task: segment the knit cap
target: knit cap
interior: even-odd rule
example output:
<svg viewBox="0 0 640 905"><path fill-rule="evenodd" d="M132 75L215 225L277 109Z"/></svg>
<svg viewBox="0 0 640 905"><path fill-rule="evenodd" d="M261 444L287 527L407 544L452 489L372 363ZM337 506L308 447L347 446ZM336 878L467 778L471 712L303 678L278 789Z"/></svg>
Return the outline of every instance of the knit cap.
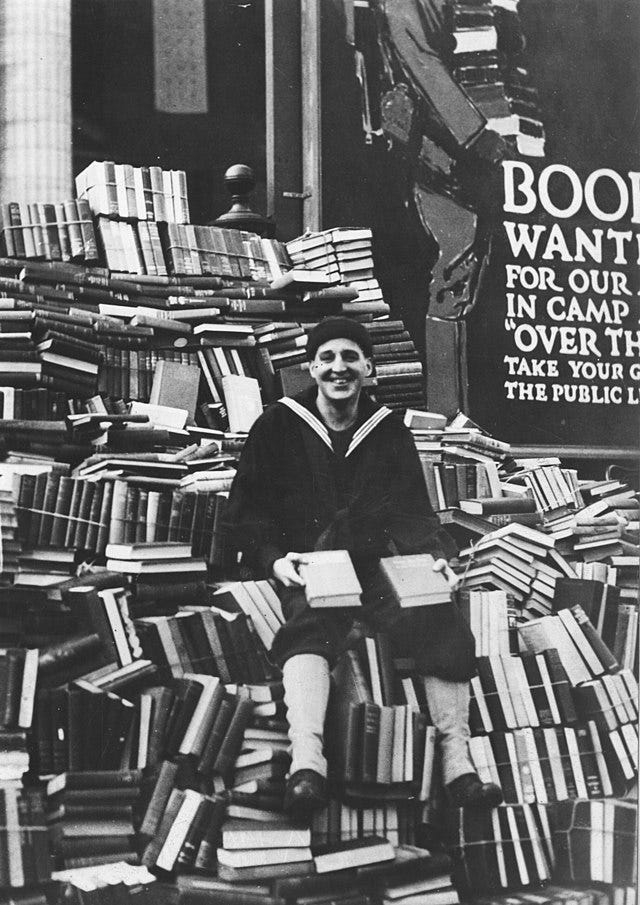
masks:
<svg viewBox="0 0 640 905"><path fill-rule="evenodd" d="M360 347L365 357L370 358L372 354L372 343L368 331L361 323L341 316L331 316L323 319L309 333L306 347L307 357L309 361L313 360L319 347L330 340L338 338L351 340Z"/></svg>

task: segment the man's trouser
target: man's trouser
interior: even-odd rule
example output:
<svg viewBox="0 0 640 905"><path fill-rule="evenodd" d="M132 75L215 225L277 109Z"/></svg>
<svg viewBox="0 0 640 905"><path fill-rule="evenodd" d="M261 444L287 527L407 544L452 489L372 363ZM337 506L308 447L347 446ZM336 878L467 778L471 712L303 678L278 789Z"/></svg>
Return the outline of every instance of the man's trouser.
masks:
<svg viewBox="0 0 640 905"><path fill-rule="evenodd" d="M469 629L458 616L453 603L430 607L401 610L390 595L382 578L372 570L359 576L363 589L363 606L355 610L326 610L309 608L302 588L280 588L280 594L286 621L277 634L272 649L272 658L282 668L292 753L291 773L307 767L326 776L326 762L323 752L323 730L329 692L329 671L345 648L345 642L355 617L375 632L384 632L388 635L393 656L413 657L418 672L422 674L427 702L433 724L439 731L445 783L474 770L468 754L469 678L474 674L474 641ZM435 618L437 608L440 618Z"/></svg>

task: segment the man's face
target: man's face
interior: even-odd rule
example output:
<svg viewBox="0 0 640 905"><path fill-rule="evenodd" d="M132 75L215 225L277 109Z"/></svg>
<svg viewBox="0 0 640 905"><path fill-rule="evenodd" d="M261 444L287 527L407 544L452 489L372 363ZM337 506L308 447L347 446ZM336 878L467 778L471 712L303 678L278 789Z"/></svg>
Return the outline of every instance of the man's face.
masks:
<svg viewBox="0 0 640 905"><path fill-rule="evenodd" d="M358 344L349 339L337 338L326 342L319 347L313 360L310 364L310 373L318 386L320 394L331 404L341 404L358 398L365 378L372 373L372 361L366 357Z"/></svg>

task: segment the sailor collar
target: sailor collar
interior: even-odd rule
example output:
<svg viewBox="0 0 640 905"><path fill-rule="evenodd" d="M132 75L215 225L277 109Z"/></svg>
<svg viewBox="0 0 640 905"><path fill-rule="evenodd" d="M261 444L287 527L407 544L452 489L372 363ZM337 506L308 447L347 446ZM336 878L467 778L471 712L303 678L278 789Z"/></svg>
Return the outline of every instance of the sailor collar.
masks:
<svg viewBox="0 0 640 905"><path fill-rule="evenodd" d="M288 397L283 397L277 401L286 406L310 427L330 450L334 451L329 431L322 421L306 406L296 399ZM345 454L345 458L349 456L384 419L393 413L385 406L375 407L373 412L355 431Z"/></svg>

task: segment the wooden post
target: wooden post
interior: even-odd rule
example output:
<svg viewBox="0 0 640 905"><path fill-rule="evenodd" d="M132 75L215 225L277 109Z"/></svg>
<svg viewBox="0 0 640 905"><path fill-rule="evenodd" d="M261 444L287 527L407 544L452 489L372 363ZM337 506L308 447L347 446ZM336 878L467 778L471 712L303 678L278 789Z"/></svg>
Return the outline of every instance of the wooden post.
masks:
<svg viewBox="0 0 640 905"><path fill-rule="evenodd" d="M303 194L302 147L301 40L301 10L299 0L265 0L266 110L266 158L267 216L277 223L278 237L284 241L302 233L302 198Z"/></svg>
<svg viewBox="0 0 640 905"><path fill-rule="evenodd" d="M319 230L322 226L322 177L321 166L322 158L321 135L321 66L320 25L320 0L302 0L301 34L302 82L302 125L303 157L302 161L304 193L303 204L303 225L305 230Z"/></svg>

